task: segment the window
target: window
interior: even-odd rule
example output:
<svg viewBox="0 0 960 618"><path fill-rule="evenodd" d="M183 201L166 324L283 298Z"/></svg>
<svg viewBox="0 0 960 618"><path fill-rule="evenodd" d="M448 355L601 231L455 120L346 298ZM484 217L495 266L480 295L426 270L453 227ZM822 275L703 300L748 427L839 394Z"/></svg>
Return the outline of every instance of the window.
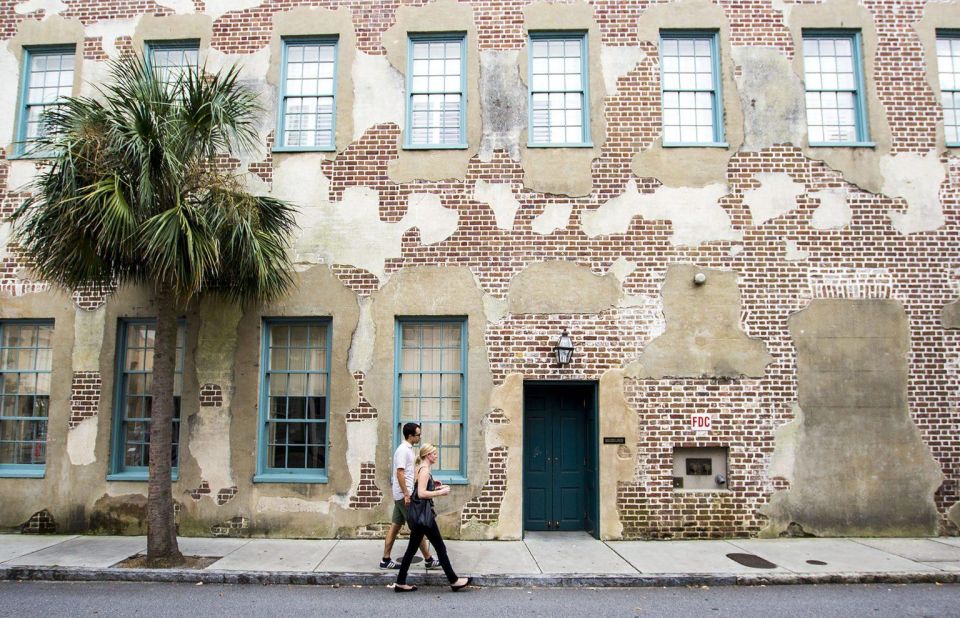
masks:
<svg viewBox="0 0 960 618"><path fill-rule="evenodd" d="M529 146L589 146L588 100L586 96L587 86L586 33L573 33L551 34L531 33L528 71L530 88Z"/></svg>
<svg viewBox="0 0 960 618"><path fill-rule="evenodd" d="M20 97L21 101L16 150L17 155L29 154L30 143L43 134L42 117L43 112L55 105L60 99L71 95L74 81L75 59L75 48L71 47L25 48L23 55L24 59Z"/></svg>
<svg viewBox="0 0 960 618"><path fill-rule="evenodd" d="M328 320L308 319L277 319L264 322L262 351L259 450L256 481L289 482L326 482L329 404L330 329Z"/></svg>
<svg viewBox="0 0 960 618"><path fill-rule="evenodd" d="M944 127L946 144L953 147L960 146L960 32L954 31L938 31L936 43L938 69L944 120Z"/></svg>
<svg viewBox="0 0 960 618"><path fill-rule="evenodd" d="M335 39L284 39L282 67L278 150L313 150L326 151L335 150L336 80L337 43Z"/></svg>
<svg viewBox="0 0 960 618"><path fill-rule="evenodd" d="M466 447L464 437L466 421L466 322L461 319L402 319L397 322L397 391L395 419L395 445L402 439L402 424L415 421L422 426L422 443L433 443L439 450L439 461L434 473L439 478L456 482L465 482Z"/></svg>
<svg viewBox="0 0 960 618"><path fill-rule="evenodd" d="M2 321L0 325L0 476L43 477L45 461L52 359L53 322Z"/></svg>
<svg viewBox="0 0 960 618"><path fill-rule="evenodd" d="M147 43L147 54L149 65L155 72L161 82L168 84L174 83L179 77L181 72L186 68L194 69L199 66L199 41L193 40L185 41L164 41Z"/></svg>
<svg viewBox="0 0 960 618"><path fill-rule="evenodd" d="M864 111L862 74L860 56L860 32L834 31L803 31L804 70L806 89L807 120L810 146L855 145L867 142L868 136Z"/></svg>
<svg viewBox="0 0 960 618"><path fill-rule="evenodd" d="M153 377L153 358L156 330L156 321L148 319L130 319L121 322L117 344L118 348L116 378L112 471L107 480L146 480L149 461L150 427L151 420ZM171 461L174 478L178 477L181 401L185 330L182 322L178 326L177 336L174 393L174 410Z"/></svg>
<svg viewBox="0 0 960 618"><path fill-rule="evenodd" d="M405 146L413 148L465 148L465 35L427 36L410 37L408 53L407 104L408 128Z"/></svg>
<svg viewBox="0 0 960 618"><path fill-rule="evenodd" d="M663 145L670 146L697 145L723 145L724 139L722 117L723 110L720 85L717 40L717 32L687 31L663 31L661 35L661 70Z"/></svg>

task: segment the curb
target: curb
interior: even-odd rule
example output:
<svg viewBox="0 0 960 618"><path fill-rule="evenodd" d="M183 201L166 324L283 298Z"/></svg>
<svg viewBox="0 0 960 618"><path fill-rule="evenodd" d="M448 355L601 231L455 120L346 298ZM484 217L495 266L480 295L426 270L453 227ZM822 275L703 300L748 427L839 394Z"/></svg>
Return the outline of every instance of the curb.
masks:
<svg viewBox="0 0 960 618"><path fill-rule="evenodd" d="M801 585L822 584L910 584L915 583L960 584L960 572L902 572L809 574L780 573L760 574L665 574L631 575L567 574L523 575L474 575L476 585L491 587L570 587L575 588L632 587L729 586ZM395 580L394 573L346 573L279 571L221 571L174 569L144 569L65 567L0 567L0 580L23 581L91 582L96 581L127 582L285 585L356 586L387 586ZM411 574L410 583L429 586L446 586L446 581L440 576Z"/></svg>

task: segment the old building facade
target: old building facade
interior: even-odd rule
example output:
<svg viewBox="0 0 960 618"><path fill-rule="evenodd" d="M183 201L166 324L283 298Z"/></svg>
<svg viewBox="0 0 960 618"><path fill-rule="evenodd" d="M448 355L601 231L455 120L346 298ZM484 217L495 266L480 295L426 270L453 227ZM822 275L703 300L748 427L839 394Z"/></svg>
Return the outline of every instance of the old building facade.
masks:
<svg viewBox="0 0 960 618"><path fill-rule="evenodd" d="M440 510L441 525L451 537L513 539L530 529L584 529L601 538L696 538L729 536L957 534L960 523L960 158L960 4L953 2L705 0L556 2L511 0L358 1L216 0L0 0L0 143L0 213L10 215L42 161L23 155L43 108L64 95L93 94L113 57L142 52L162 71L198 61L212 71L236 63L265 106L259 148L230 162L254 190L295 202L300 230L292 246L298 287L274 305L237 307L212 300L193 306L182 321L174 498L183 535L379 536L390 516L390 463L403 421L421 421L425 438L441 447L440 469L454 489ZM5 221L0 228L0 497L0 528L143 533L153 310L147 290L123 288L105 297L59 291L33 279ZM553 349L565 329L575 347L570 364L559 364Z"/></svg>

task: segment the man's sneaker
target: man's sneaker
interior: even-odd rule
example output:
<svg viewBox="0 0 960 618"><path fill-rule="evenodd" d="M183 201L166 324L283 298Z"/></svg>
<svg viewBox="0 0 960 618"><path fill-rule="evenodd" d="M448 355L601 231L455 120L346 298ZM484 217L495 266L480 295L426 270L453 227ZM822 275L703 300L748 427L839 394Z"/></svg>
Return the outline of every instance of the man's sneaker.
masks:
<svg viewBox="0 0 960 618"><path fill-rule="evenodd" d="M401 565L390 558L385 558L380 561L379 566L380 569L399 569Z"/></svg>
<svg viewBox="0 0 960 618"><path fill-rule="evenodd" d="M441 567L440 561L436 557L432 557L424 561L424 563L427 570L437 569Z"/></svg>

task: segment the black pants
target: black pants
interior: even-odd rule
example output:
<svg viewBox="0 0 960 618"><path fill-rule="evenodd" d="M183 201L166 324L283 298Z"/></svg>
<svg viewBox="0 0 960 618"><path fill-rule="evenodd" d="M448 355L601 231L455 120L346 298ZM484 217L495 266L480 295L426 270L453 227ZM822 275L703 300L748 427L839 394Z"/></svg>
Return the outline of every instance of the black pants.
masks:
<svg viewBox="0 0 960 618"><path fill-rule="evenodd" d="M396 583L402 585L406 585L407 574L413 558L418 549L420 543L424 536L428 538L436 553L446 577L451 584L457 581L458 577L450 563L443 539L435 521L428 529L418 526L412 527L408 545L402 559Z"/></svg>

